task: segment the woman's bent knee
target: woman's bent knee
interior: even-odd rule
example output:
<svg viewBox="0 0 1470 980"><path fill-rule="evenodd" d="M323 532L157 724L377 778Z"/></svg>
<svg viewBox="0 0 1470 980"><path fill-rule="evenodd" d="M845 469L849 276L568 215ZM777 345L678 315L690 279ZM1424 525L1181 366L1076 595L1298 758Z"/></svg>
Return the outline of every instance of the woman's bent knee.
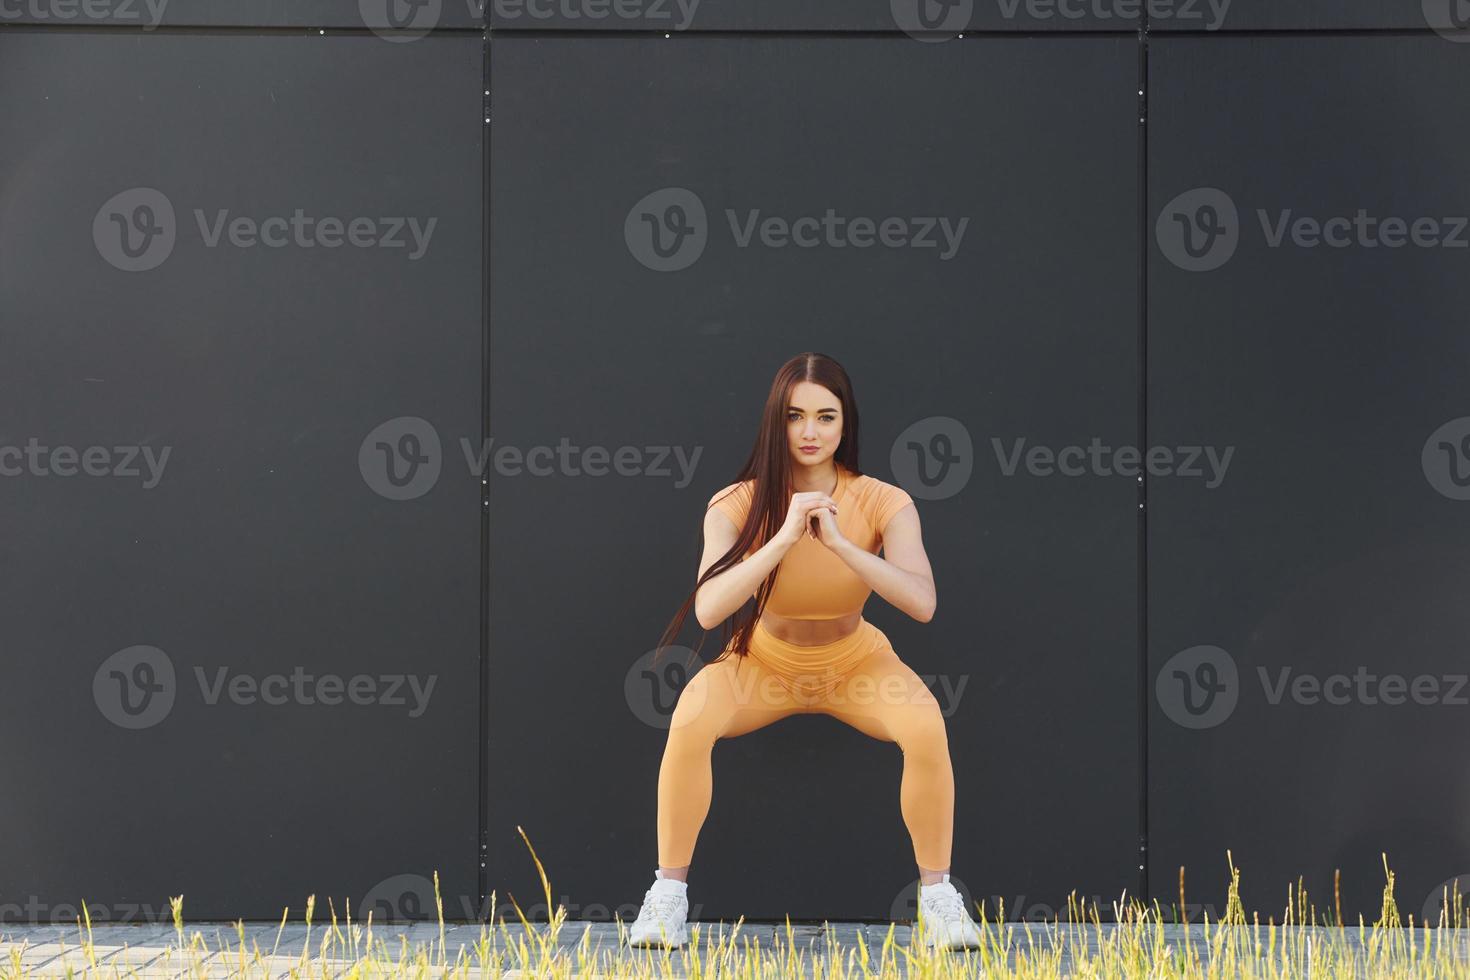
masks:
<svg viewBox="0 0 1470 980"><path fill-rule="evenodd" d="M946 722L936 701L911 705L903 714L903 718L894 727L895 740L906 754L912 751L948 751Z"/></svg>
<svg viewBox="0 0 1470 980"><path fill-rule="evenodd" d="M670 737L681 736L694 738L712 743L724 735L742 706L741 693L735 679L735 673L739 665L733 657L706 664L696 672L681 691L670 719Z"/></svg>
<svg viewBox="0 0 1470 980"><path fill-rule="evenodd" d="M707 667L696 672L679 694L674 710L670 716L669 737L671 741L677 738L690 738L712 742L718 737L718 721L712 717L714 707L711 703L711 672Z"/></svg>

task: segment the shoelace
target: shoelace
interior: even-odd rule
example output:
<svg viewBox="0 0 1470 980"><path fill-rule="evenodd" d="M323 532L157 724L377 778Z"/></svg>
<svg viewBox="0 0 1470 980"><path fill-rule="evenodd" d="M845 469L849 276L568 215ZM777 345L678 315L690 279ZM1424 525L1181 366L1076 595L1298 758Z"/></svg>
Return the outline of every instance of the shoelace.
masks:
<svg viewBox="0 0 1470 980"><path fill-rule="evenodd" d="M677 909L678 897L672 894L657 895L650 889L645 896L638 920L643 921L654 918L664 919L669 916Z"/></svg>
<svg viewBox="0 0 1470 980"><path fill-rule="evenodd" d="M958 891L945 889L924 896L925 904L934 917L946 922L963 922L969 920L962 898Z"/></svg>

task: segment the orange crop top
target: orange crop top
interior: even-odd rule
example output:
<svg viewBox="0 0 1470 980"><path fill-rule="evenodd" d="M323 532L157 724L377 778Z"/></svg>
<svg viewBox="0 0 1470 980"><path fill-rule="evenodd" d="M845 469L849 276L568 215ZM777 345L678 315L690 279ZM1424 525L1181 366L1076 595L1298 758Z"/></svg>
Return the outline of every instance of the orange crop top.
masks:
<svg viewBox="0 0 1470 980"><path fill-rule="evenodd" d="M829 548L805 533L779 563L775 582L765 610L783 618L819 620L835 619L861 612L872 589ZM832 496L839 510L835 520L844 537L874 555L880 550L882 533L891 517L913 500L903 489L867 475L857 476L838 463L838 484ZM738 529L742 526L752 500L752 480L724 488L711 498L710 505L728 516ZM758 541L746 554L753 553L761 545Z"/></svg>

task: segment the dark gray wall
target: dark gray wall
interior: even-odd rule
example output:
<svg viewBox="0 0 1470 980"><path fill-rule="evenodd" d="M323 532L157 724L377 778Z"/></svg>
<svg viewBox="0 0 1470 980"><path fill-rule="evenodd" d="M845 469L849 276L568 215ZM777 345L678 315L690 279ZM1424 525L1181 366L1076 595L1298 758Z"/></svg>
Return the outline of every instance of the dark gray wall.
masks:
<svg viewBox="0 0 1470 980"><path fill-rule="evenodd" d="M553 3L542 0L489 0L490 26L496 31L560 30L599 31L653 30L671 32L814 32L891 34L910 29L920 33L956 31L1079 31L1136 30L1140 23L1136 11L1114 15L1089 3L1062 3L1051 0L959 0L943 4L917 0L785 0L776 3L757 0L625 0L621 3Z"/></svg>
<svg viewBox="0 0 1470 980"><path fill-rule="evenodd" d="M313 893L392 917L432 916L435 868L452 918L470 918L490 894L546 915L523 827L573 918L630 917L652 872L658 761L682 671L646 660L697 568L701 508L744 459L772 370L798 349L829 351L852 371L863 408L863 468L918 497L942 603L924 626L873 600L867 610L946 707L958 785L954 872L966 894L1014 917L1053 914L1071 889L1103 902L1145 889L1167 905L1186 864L1192 902L1221 905L1231 848L1251 906L1269 911L1298 874L1322 897L1341 867L1345 915L1376 915L1386 849L1406 913L1470 864L1454 750L1466 572L1464 250L1445 246L1269 247L1256 214L1430 217L1452 239L1470 147L1454 122L1470 51L1430 4L1257 3L1156 5L1145 45L1128 6L973 3L920 44L903 3L704 0L688 19L674 0L599 20L492 2L489 38L478 4L444 0L395 21L386 3L120 3L77 19L34 4L0 13L1 447L108 447L94 466L110 473L130 456L139 476L43 474L28 460L1 482L9 788L0 807L0 920L70 919L84 897L96 918L164 917L181 891L190 917L272 919ZM899 751L823 717L795 718L715 747L715 800L696 855L696 917L878 918L910 914L914 867L898 807ZM970 219L957 249L739 246L726 217L822 215ZM436 220L426 249L299 244L207 244L198 220L291 216ZM1006 472L998 452L1090 445L1229 449L1225 475ZM292 673L374 678L369 704L209 702L197 676ZM677 271L658 271L637 216L663 213L680 187L705 207L705 250ZM1359 670L1435 678L1433 704L1312 703L1311 683ZM1175 230L1233 204L1236 251L1190 258ZM140 720L123 709L119 677L148 681L161 687ZM130 259L119 233L126 223L170 230ZM952 466L933 489L918 477L948 437ZM395 674L435 683L419 716ZM154 486L140 449L170 453ZM606 451L608 474L588 472L588 448ZM484 476L467 460L493 436Z"/></svg>
<svg viewBox="0 0 1470 980"><path fill-rule="evenodd" d="M188 0L22 0L11 0L0 8L0 23L65 28L110 27L152 30L163 28L209 27L225 30L245 28L285 31L304 28L354 31L379 30L403 43L406 38L417 39L435 30L471 29L484 27L482 0L418 0L411 4L396 0Z"/></svg>
<svg viewBox="0 0 1470 980"><path fill-rule="evenodd" d="M1160 5L1149 19L1150 32L1197 32L1279 31L1302 32L1364 30L1399 30L1424 31L1426 27L1449 26L1452 22L1452 0L1227 0L1156 0Z"/></svg>
<svg viewBox="0 0 1470 980"><path fill-rule="evenodd" d="M888 38L496 38L493 43L491 420L508 445L678 446L700 463L687 487L668 477L491 478L491 645L531 652L497 661L491 693L492 736L513 737L554 691L555 765L521 751L499 757L507 793L490 801L490 864L514 889L528 890L534 873L513 824L542 828L543 850L571 895L613 906L651 870L657 770L672 697L653 725L620 704L626 674L653 644L694 579L704 504L744 459L772 372L804 348L831 352L853 373L863 412L863 467L892 481L911 426L964 436L963 467L921 510L941 596L939 617L925 627L873 601L868 613L919 672L941 675L959 694L948 722L958 776L954 874L987 895L1054 896L1073 886L1111 896L1136 881L1137 787L1136 501L1133 480L1003 477L989 439L1058 445L1133 438L1138 380L1136 42L1129 38L982 41L929 45ZM715 747L715 802L695 856L705 914L881 916L916 873L897 802L901 753L827 718L797 718ZM952 258L924 248L741 248L724 212L793 218L833 210L848 217L937 216L970 221ZM660 273L638 262L623 231L630 209L669 186L691 190L708 213L708 246L687 269ZM1102 765L1058 735L1071 729L1128 749ZM546 527L526 513L565 514L568 547L546 548ZM602 801L593 835L568 798ZM991 842L1031 834L1046 846L996 849ZM1081 827L1066 802L1094 800Z"/></svg>
<svg viewBox="0 0 1470 980"><path fill-rule="evenodd" d="M1167 674L1149 726L1151 879L1164 893L1181 863L1189 868L1195 899L1218 901L1228 880L1227 847L1258 900L1274 904L1282 882L1304 874L1309 891L1330 897L1333 869L1343 869L1343 907L1374 918L1384 884L1380 853L1387 850L1402 904L1417 917L1435 886L1470 869L1466 778L1455 764L1470 692L1463 689L1470 575L1469 444L1470 336L1466 321L1470 140L1439 93L1463 93L1470 84L1470 48L1433 36L1169 40L1150 46L1149 215L1198 219L1196 188L1217 188L1237 211L1235 245L1219 239L1203 272L1180 267L1172 238L1149 252L1149 441L1234 448L1226 478L1212 490L1197 480L1163 478L1149 481L1148 609L1151 670ZM1274 247L1270 235L1283 220L1355 218L1360 208L1368 219L1423 220L1421 242L1352 231L1338 246L1290 232ZM1212 698L1199 686L1204 661L1224 687ZM1184 671L1198 716L1188 713L1176 668Z"/></svg>
<svg viewBox="0 0 1470 980"><path fill-rule="evenodd" d="M1 479L6 779L0 810L1 905L7 919L67 919L83 898L111 918L168 917L168 896L184 894L186 915L277 917L310 895L358 904L393 874L440 870L446 895L477 896L480 487L453 454L433 489L413 499L389 499L374 447L361 468L358 449L378 425L403 415L427 419L444 439L481 432L482 46L477 34L391 45L370 34L343 37L23 31L0 35L0 287L5 335L0 367L0 446L98 449L89 476L65 455ZM212 247L199 224L294 215L371 220L373 242L392 242L385 218L436 220L426 247L356 246L232 244L227 229ZM358 680L361 703L326 704L288 692L282 705L209 694L221 671L259 680L296 671ZM416 676L429 695L424 710L394 704L391 675ZM162 231L130 236L148 267L128 272L115 217ZM144 715L126 715L116 669ZM142 449L163 461L161 478L150 480Z"/></svg>

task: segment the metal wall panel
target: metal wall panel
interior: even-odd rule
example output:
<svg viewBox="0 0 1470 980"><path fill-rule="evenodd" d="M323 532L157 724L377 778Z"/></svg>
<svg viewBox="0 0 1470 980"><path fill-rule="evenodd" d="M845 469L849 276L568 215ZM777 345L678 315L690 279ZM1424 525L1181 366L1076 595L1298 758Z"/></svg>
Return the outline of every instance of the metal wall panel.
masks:
<svg viewBox="0 0 1470 980"><path fill-rule="evenodd" d="M6 704L0 728L9 757L0 809L7 920L68 919L86 898L96 919L168 915L168 896L184 894L186 916L274 918L316 893L319 907L405 891L400 874L442 872L445 894L476 900L481 489L451 439L481 432L483 47L478 37L391 44L370 35L331 38L18 32L0 36L0 295L6 341L0 364L0 549ZM406 415L432 422L446 446L438 485L426 486L431 462L400 488L387 475L380 443L400 448Z"/></svg>
<svg viewBox="0 0 1470 980"><path fill-rule="evenodd" d="M492 330L482 324L483 47L479 3L26 0L1 10L0 108L0 480L11 788L0 805L3 921L71 920L84 897L96 919L162 916L180 891L190 918L274 918L312 892L373 906L376 917L432 915L432 870L440 870L450 919L477 911L477 810L488 809L488 887L545 917L523 826L574 919L631 917L652 870L657 765L681 672L646 669L653 642L694 579L703 504L744 459L771 372L796 350L826 350L850 367L864 411L863 467L917 497L942 601L932 624L913 623L875 597L866 610L945 706L959 787L954 873L966 894L1021 918L1050 914L1072 888L1105 903L1137 882L1140 711L1147 710L1151 888L1167 904L1184 864L1192 904L1222 901L1230 847L1255 908L1300 874L1324 898L1341 867L1345 915L1377 914L1386 849L1405 911L1433 913L1439 885L1470 870L1460 813L1470 789L1442 764L1457 725L1470 446L1462 265L1466 140L1443 93L1464 90L1469 35L1448 3L1153 3L1148 49L1148 430L1139 432L1139 46L1128 4L958 3L920 44L917 2L879 0L493 3ZM898 802L901 753L825 717L802 717L716 745L716 798L697 851L693 917L906 918L914 873ZM1167 449L1147 483L1149 664L1141 680L1137 485L1112 449ZM695 249L659 254L636 220L693 200L704 213ZM786 230L831 208L845 230L808 248L744 229ZM295 670L352 681L365 704L327 704L293 686ZM896 218L911 236L890 248L857 248L850 221ZM1109 446L1073 477L1008 454L1088 449ZM489 603L489 686L481 691L481 602ZM928 489L917 473L948 453L949 477ZM481 539L481 478L489 480L489 542ZM1302 37L1230 38L1231 31L1304 32Z"/></svg>
<svg viewBox="0 0 1470 980"><path fill-rule="evenodd" d="M424 0L410 4L399 0L0 0L0 24L34 25L61 28L132 27L146 32L170 27L347 29L380 31L400 43L437 29L476 29L484 26L482 0Z"/></svg>
<svg viewBox="0 0 1470 980"><path fill-rule="evenodd" d="M873 32L899 34L906 32L937 42L966 31L1024 32L1089 31L1138 31L1142 22L1142 0L1120 0L1114 5L1068 0L957 0L941 3L930 0L489 0L490 26L495 31L556 30L560 31L771 32Z"/></svg>
<svg viewBox="0 0 1470 980"><path fill-rule="evenodd" d="M1149 656L1156 685L1149 730L1151 884L1164 903L1175 897L1178 866L1186 866L1193 901L1222 902L1229 847L1252 899L1269 907L1297 875L1329 907L1333 869L1342 869L1343 915L1376 919L1384 883L1382 851L1396 872L1400 908L1417 916L1440 883L1470 870L1470 838L1464 819L1470 781L1451 763L1467 710L1463 684L1470 535L1465 472L1470 444L1470 338L1464 320L1470 195L1461 177L1470 159L1470 139L1435 93L1462 92L1470 82L1470 49L1433 36L1405 37L1157 41L1150 46L1149 213L1158 222L1149 265L1149 442L1154 445L1211 447L1229 463L1218 480L1161 476L1148 481Z"/></svg>
<svg viewBox="0 0 1470 980"><path fill-rule="evenodd" d="M642 672L661 630L694 582L704 504L745 458L773 371L806 348L829 352L851 370L861 402L863 467L922 496L910 445L952 436L953 476L919 504L940 598L937 618L920 625L873 597L866 612L945 702L958 786L954 872L976 898L1005 895L1008 913L1078 890L1107 899L1135 886L1138 803L1137 503L1134 477L1004 472L996 451L1136 441L1138 384L1137 45L1131 38L984 39L934 46L897 38L493 38L491 429L508 454L567 444L628 452L625 474L588 475L560 460L539 476L513 465L491 467L491 750L498 762L488 830L492 889L536 897L535 869L515 827L524 827L574 916L636 906L655 866L655 787L678 673L662 674L656 693ZM887 918L917 875L898 804L901 753L828 717L800 717L715 745L715 799L695 856L694 916ZM956 248L781 247L739 232L751 221L825 215L847 219L927 216L970 221ZM703 248L657 259L637 217L682 200ZM682 472L675 451L698 464Z"/></svg>
<svg viewBox="0 0 1470 980"><path fill-rule="evenodd" d="M734 31L913 32L937 40L961 32L1139 31L1146 21L1150 33L1187 32L1370 30L1441 30L1470 41L1470 23L1454 0L1117 0L861 0L602 0L489 0L490 26L497 31L542 30L612 31Z"/></svg>
<svg viewBox="0 0 1470 980"><path fill-rule="evenodd" d="M1149 29L1151 33L1184 31L1199 32L1259 31L1428 30L1433 27L1449 30L1455 26L1456 0L1150 0ZM1127 0L1108 0L1112 3L1123 3ZM1461 23L1460 27L1470 27L1470 23Z"/></svg>

